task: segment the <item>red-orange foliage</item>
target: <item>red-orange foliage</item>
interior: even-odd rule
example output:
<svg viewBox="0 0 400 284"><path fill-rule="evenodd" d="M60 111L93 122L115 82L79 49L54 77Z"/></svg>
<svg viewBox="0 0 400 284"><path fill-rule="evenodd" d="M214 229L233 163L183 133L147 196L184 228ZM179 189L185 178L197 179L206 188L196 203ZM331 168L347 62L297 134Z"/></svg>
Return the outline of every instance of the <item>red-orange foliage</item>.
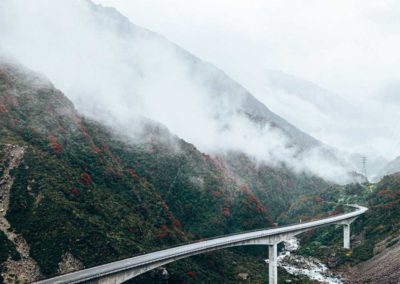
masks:
<svg viewBox="0 0 400 284"><path fill-rule="evenodd" d="M169 228L165 225L163 225L159 228L163 231L167 231L168 229Z"/></svg>
<svg viewBox="0 0 400 284"><path fill-rule="evenodd" d="M400 202L400 200L395 200L397 201L390 202L386 204L378 206L378 207L382 208L386 210L389 210L397 207Z"/></svg>
<svg viewBox="0 0 400 284"><path fill-rule="evenodd" d="M129 168L127 170L129 174L130 174L132 178L137 179L139 179L139 176L133 169Z"/></svg>
<svg viewBox="0 0 400 284"><path fill-rule="evenodd" d="M252 195L253 194L248 194L247 198L249 202L256 203L258 203L259 202L256 196Z"/></svg>
<svg viewBox="0 0 400 284"><path fill-rule="evenodd" d="M56 154L61 154L62 150L62 146L58 143L54 143L56 144L53 144L53 148Z"/></svg>
<svg viewBox="0 0 400 284"><path fill-rule="evenodd" d="M190 271L187 273L188 277L193 278L195 275L195 273L191 271Z"/></svg>
<svg viewBox="0 0 400 284"><path fill-rule="evenodd" d="M56 154L61 154L62 152L62 148L61 144L59 144L56 137L54 136L52 136L50 137L51 145L53 149Z"/></svg>
<svg viewBox="0 0 400 284"><path fill-rule="evenodd" d="M173 222L173 226L178 229L182 228L181 227L181 223L178 219L174 219Z"/></svg>
<svg viewBox="0 0 400 284"><path fill-rule="evenodd" d="M378 196L388 199L394 199L396 196L392 191L388 190L382 190L378 192Z"/></svg>
<svg viewBox="0 0 400 284"><path fill-rule="evenodd" d="M88 131L82 124L81 126L81 131L86 140L88 141L92 152L96 154L101 152L101 149L95 145L95 144L92 138L88 132Z"/></svg>
<svg viewBox="0 0 400 284"><path fill-rule="evenodd" d="M257 205L256 208L256 212L258 213L262 213L266 211L267 210L263 207L259 205Z"/></svg>
<svg viewBox="0 0 400 284"><path fill-rule="evenodd" d="M217 198L221 197L221 193L217 191L213 191L212 194L213 197Z"/></svg>
<svg viewBox="0 0 400 284"><path fill-rule="evenodd" d="M85 173L83 173L81 177L82 179L82 183L87 186L92 184L92 180L89 174Z"/></svg>
<svg viewBox="0 0 400 284"><path fill-rule="evenodd" d="M230 217L231 213L229 208L224 208L223 211L223 215L226 217Z"/></svg>
<svg viewBox="0 0 400 284"><path fill-rule="evenodd" d="M74 188L72 190L71 188L71 192L75 197L79 196L80 192L78 189Z"/></svg>
<svg viewBox="0 0 400 284"><path fill-rule="evenodd" d="M251 205L252 203L251 207L258 213L263 213L267 211L267 210L255 195L251 193L251 191L248 185L247 184L243 184L241 188L246 197L247 200Z"/></svg>
<svg viewBox="0 0 400 284"><path fill-rule="evenodd" d="M165 239L168 235L168 233L161 233L163 234L159 234L157 238L160 239L158 240Z"/></svg>
<svg viewBox="0 0 400 284"><path fill-rule="evenodd" d="M9 112L7 108L4 103L0 102L0 113L8 113Z"/></svg>
<svg viewBox="0 0 400 284"><path fill-rule="evenodd" d="M250 194L251 191L250 190L249 186L247 184L243 184L241 187L242 192L246 194Z"/></svg>

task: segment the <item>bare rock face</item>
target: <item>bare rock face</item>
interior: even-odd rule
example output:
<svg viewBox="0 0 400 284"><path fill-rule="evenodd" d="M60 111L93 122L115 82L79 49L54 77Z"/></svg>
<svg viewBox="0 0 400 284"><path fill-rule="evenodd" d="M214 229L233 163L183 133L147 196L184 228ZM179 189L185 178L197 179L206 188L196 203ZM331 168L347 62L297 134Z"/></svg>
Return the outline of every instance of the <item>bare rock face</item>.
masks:
<svg viewBox="0 0 400 284"><path fill-rule="evenodd" d="M16 249L20 255L20 260L16 260L8 259L4 264L4 272L2 273L5 283L30 283L40 278L41 275L39 267L36 261L30 257L29 252L30 248L26 240L20 235L13 232L10 224L5 216L9 208L10 192L15 178L10 175L10 171L19 166L23 158L26 148L9 144L4 147L2 158L2 164L5 166L0 177L0 229L15 246Z"/></svg>
<svg viewBox="0 0 400 284"><path fill-rule="evenodd" d="M340 265L340 261L339 259L334 257L330 257L327 261L327 263L326 263L328 268L330 269L335 268L339 265Z"/></svg>
<svg viewBox="0 0 400 284"><path fill-rule="evenodd" d="M239 273L238 276L239 279L244 280L248 280L249 278L249 274L247 273Z"/></svg>
<svg viewBox="0 0 400 284"><path fill-rule="evenodd" d="M160 279L167 280L170 278L170 275L168 271L165 267L159 267L151 271L151 276L154 278Z"/></svg>
<svg viewBox="0 0 400 284"><path fill-rule="evenodd" d="M169 279L170 276L169 273L165 267L160 267L160 272L162 279L166 280Z"/></svg>
<svg viewBox="0 0 400 284"><path fill-rule="evenodd" d="M85 267L84 266L81 261L75 258L70 252L66 252L63 256L61 261L59 264L58 274L64 274L83 269Z"/></svg>
<svg viewBox="0 0 400 284"><path fill-rule="evenodd" d="M349 269L345 274L350 284L360 284L364 283L379 284L396 284L400 283L400 242L399 242L382 250L382 247L379 243L375 251L379 253L369 260Z"/></svg>

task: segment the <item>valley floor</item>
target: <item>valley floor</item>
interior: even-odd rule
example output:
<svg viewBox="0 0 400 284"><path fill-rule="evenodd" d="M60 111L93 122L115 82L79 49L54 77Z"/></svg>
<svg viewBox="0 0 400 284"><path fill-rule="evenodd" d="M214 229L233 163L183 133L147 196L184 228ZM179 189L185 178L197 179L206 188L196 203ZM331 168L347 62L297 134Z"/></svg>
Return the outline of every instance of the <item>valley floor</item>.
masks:
<svg viewBox="0 0 400 284"><path fill-rule="evenodd" d="M351 268L345 269L344 274L350 284L359 284L363 283L380 284L400 284L400 242L398 242L394 245L386 248L383 251L376 255L371 259L356 266Z"/></svg>

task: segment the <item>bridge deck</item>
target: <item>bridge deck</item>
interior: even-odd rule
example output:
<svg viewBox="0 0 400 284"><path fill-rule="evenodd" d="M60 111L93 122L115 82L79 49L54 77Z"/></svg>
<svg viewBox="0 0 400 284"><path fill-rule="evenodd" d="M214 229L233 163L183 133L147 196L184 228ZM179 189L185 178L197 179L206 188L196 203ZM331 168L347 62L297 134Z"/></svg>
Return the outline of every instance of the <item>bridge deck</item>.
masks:
<svg viewBox="0 0 400 284"><path fill-rule="evenodd" d="M179 246L166 249L114 262L75 272L38 282L39 284L56 283L77 283L89 280L102 275L107 275L137 267L143 266L173 258L179 258L179 256L189 256L212 250L214 248L222 248L231 246L251 240L261 239L264 237L278 236L287 233L312 229L326 225L339 223L342 221L350 220L366 212L368 209L364 207L356 205L348 205L357 209L352 212L339 215L318 220L292 225L235 234L206 240Z"/></svg>

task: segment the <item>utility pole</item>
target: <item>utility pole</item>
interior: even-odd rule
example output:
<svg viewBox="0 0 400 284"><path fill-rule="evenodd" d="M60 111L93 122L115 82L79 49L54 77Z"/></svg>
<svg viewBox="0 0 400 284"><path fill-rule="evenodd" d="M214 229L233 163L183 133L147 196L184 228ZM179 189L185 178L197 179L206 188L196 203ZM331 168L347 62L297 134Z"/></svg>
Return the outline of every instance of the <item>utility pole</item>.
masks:
<svg viewBox="0 0 400 284"><path fill-rule="evenodd" d="M369 179L367 177L367 171L366 167L367 163L367 158L368 157L364 156L362 158L362 173L365 177L365 178Z"/></svg>

